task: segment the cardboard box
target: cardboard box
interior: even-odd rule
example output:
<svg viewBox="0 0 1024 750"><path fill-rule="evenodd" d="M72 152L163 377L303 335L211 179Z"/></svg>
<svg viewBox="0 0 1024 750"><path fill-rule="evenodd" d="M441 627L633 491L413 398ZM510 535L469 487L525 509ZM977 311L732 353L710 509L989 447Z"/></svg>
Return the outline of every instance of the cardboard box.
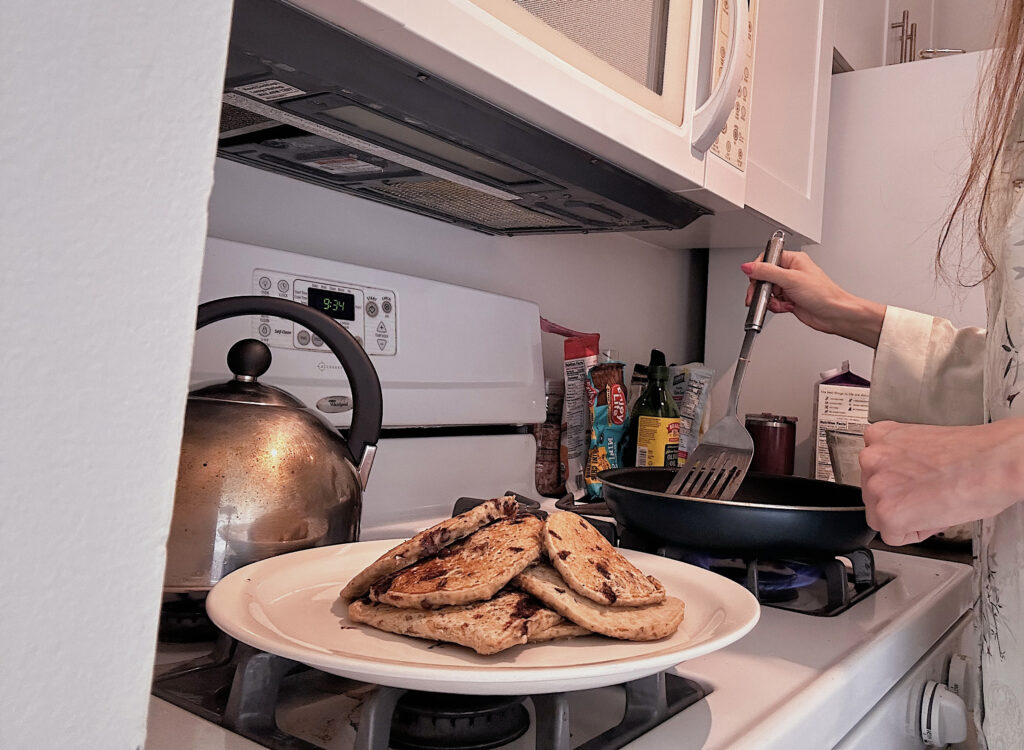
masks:
<svg viewBox="0 0 1024 750"><path fill-rule="evenodd" d="M814 407L815 423L815 449L813 455L812 477L820 480L835 481L832 468L826 434L827 430L837 430L849 433L863 434L868 422L868 409L870 393L870 381L849 371L849 361L844 361L841 368L821 373L815 388L815 403Z"/></svg>

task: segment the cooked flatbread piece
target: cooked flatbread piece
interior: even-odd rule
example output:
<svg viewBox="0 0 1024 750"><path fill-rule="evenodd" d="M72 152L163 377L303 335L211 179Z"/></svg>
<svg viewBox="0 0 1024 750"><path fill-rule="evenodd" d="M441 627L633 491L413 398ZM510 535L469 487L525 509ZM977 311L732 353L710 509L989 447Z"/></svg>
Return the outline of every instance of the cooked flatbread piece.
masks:
<svg viewBox="0 0 1024 750"><path fill-rule="evenodd" d="M516 575L541 557L541 536L545 523L533 515L522 514L514 517L501 519L442 549L437 554L371 584L368 595L371 600L398 607L428 609L465 604L490 598L501 589Z"/></svg>
<svg viewBox="0 0 1024 750"><path fill-rule="evenodd" d="M353 599L363 595L367 592L371 583L437 553L441 549L499 519L514 516L519 505L512 495L490 500L454 517L445 520L417 534L413 537L391 549L358 574L341 590L340 597L347 599Z"/></svg>
<svg viewBox="0 0 1024 750"><path fill-rule="evenodd" d="M433 610L418 610L399 608L362 599L351 602L348 608L349 618L355 622L366 624L385 631L422 638L457 643L484 655L497 653L513 646L527 643L533 633L545 630L563 620L556 613L544 607L535 599L520 591L504 591L488 601Z"/></svg>
<svg viewBox="0 0 1024 750"><path fill-rule="evenodd" d="M612 607L595 602L576 593L569 587L554 568L545 564L538 564L530 567L513 580L514 585L530 594L564 617L596 633L619 639L639 641L655 640L669 636L676 631L684 617L684 602L668 595L661 603L637 607Z"/></svg>
<svg viewBox="0 0 1024 750"><path fill-rule="evenodd" d="M556 512L547 517L543 538L545 550L552 564L575 592L598 603L616 607L640 606L662 602L665 598L665 589L657 579L647 576L615 549L596 528L580 515L569 512Z"/></svg>
<svg viewBox="0 0 1024 750"><path fill-rule="evenodd" d="M594 633L581 626L563 618L560 622L547 628L531 634L529 637L529 643L542 642L546 642L561 639L565 639L589 635L594 635Z"/></svg>

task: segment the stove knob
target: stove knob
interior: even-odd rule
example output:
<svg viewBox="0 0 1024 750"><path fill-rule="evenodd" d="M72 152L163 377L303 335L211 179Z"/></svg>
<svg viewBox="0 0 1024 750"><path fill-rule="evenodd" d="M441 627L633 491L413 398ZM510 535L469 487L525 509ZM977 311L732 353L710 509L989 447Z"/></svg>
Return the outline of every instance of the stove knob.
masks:
<svg viewBox="0 0 1024 750"><path fill-rule="evenodd" d="M945 685L929 680L925 686L921 704L920 721L921 737L927 745L933 747L945 747L949 744L965 741L967 734L968 713L963 699Z"/></svg>

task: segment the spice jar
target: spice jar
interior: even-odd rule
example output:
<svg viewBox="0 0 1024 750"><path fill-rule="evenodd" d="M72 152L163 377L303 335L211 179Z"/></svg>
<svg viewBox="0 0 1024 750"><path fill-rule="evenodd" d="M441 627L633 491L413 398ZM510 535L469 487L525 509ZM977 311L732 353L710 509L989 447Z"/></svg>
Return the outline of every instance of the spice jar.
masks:
<svg viewBox="0 0 1024 750"><path fill-rule="evenodd" d="M535 483L537 491L541 495L558 497L564 493L564 482L560 462L560 446L562 431L562 417L564 397L564 381L557 379L547 379L545 383L545 392L546 414L545 422L534 426L533 430L537 443L535 470Z"/></svg>
<svg viewBox="0 0 1024 750"><path fill-rule="evenodd" d="M762 413L760 414L747 414L745 418L746 429L750 434L754 444L754 451L749 470L753 472L759 472L778 475L792 475L794 470L795 435L797 418Z"/></svg>

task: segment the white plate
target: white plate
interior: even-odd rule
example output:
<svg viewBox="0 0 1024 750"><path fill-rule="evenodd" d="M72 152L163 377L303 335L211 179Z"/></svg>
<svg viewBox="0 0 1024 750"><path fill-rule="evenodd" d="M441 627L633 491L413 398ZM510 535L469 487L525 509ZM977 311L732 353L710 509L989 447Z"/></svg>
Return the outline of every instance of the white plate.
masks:
<svg viewBox="0 0 1024 750"><path fill-rule="evenodd" d="M349 621L338 592L354 575L402 540L385 540L320 547L269 558L238 569L220 581L207 596L207 611L216 625L230 635L257 648L338 675L372 683L411 689L468 694L532 694L601 687L650 675L731 644L751 630L761 614L756 598L740 585L707 570L658 556L622 549L623 554L646 573L659 578L669 594L684 600L686 606L684 622L672 637L652 642L630 642L592 636L515 647L487 657L461 646L387 633Z"/></svg>

